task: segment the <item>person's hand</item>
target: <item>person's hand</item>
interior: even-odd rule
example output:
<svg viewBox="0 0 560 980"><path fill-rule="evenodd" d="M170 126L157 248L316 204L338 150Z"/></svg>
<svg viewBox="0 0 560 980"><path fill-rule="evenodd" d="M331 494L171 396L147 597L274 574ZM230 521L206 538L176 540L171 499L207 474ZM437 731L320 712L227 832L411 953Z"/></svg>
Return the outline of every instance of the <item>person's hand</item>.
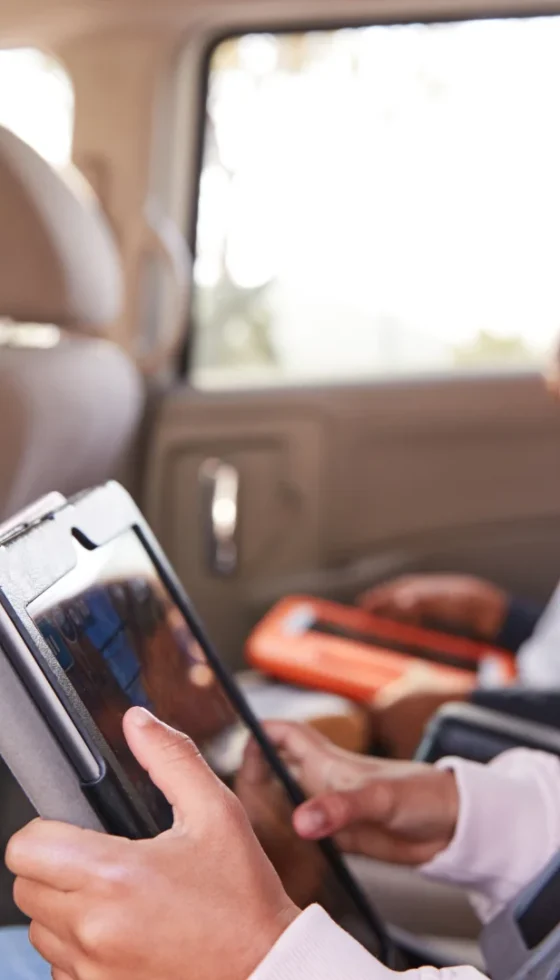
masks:
<svg viewBox="0 0 560 980"><path fill-rule="evenodd" d="M131 841L38 819L11 838L5 860L16 877L14 896L19 907L32 921L30 939L39 952L53 967L54 980L246 980L298 913L255 837L240 802L215 777L188 738L163 725L142 709L134 708L125 717L125 731L131 750L174 807L174 828L152 840Z"/></svg>
<svg viewBox="0 0 560 980"><path fill-rule="evenodd" d="M255 754L253 743L249 742L241 768L237 774L234 789L245 809L258 840L276 870L289 897L301 909L321 898L325 877L325 859L317 846L301 838L296 832L292 824L292 808L285 789L272 772L269 765L260 753Z"/></svg>
<svg viewBox="0 0 560 980"><path fill-rule="evenodd" d="M507 593L494 584L474 577L450 574L418 574L403 576L374 588L359 598L360 605L371 613L413 623L434 622L454 629L461 630L487 640L495 640L505 620L509 598Z"/></svg>
<svg viewBox="0 0 560 980"><path fill-rule="evenodd" d="M293 816L294 827L302 838L312 841L333 835L343 851L363 855L397 864L419 865L431 859L449 844L453 836L458 816L459 801L454 773L418 763L406 763L358 756L338 748L310 727L284 722L268 722L265 726L268 735L304 791L311 799L296 810ZM258 747L251 742L246 759L246 766L258 768L262 764Z"/></svg>
<svg viewBox="0 0 560 980"><path fill-rule="evenodd" d="M387 747L395 759L411 759L421 740L428 721L441 706L449 702L466 700L476 685L476 676L469 672L450 674L435 670L430 664L419 661L417 667L408 671L398 680L382 688L375 697L371 708L374 733L379 742Z"/></svg>

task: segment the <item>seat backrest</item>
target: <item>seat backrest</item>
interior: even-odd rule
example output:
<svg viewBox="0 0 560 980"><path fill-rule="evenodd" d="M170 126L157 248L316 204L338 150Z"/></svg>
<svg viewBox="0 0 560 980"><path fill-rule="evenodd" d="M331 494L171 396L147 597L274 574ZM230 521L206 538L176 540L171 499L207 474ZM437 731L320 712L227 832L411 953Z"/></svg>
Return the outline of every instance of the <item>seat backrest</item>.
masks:
<svg viewBox="0 0 560 980"><path fill-rule="evenodd" d="M36 498L54 489L70 495L84 488L104 481L115 472L136 426L142 401L140 383L134 367L124 353L114 345L101 339L70 337L63 337L54 349L0 348L0 521L5 519Z"/></svg>
<svg viewBox="0 0 560 980"><path fill-rule="evenodd" d="M100 334L119 314L122 285L120 262L110 230L90 189L75 172L69 180L57 174L35 152L9 132L0 128L0 522L39 496L56 489L67 495L112 476L133 434L142 409L143 387L138 371L126 355ZM34 815L32 807L0 759L0 854L12 833ZM21 920L11 898L11 877L0 861L0 926ZM33 333L28 324L55 325L56 329ZM10 321L3 333L2 317ZM45 337L54 343L44 345Z"/></svg>
<svg viewBox="0 0 560 980"><path fill-rule="evenodd" d="M61 177L37 153L7 130L0 128L0 316L11 320L15 342L0 344L0 521L52 488L70 494L112 475L134 431L142 408L142 382L134 365L118 347L102 337L103 331L116 319L121 305L122 277L118 253L108 224L91 189L74 170ZM51 347L18 342L17 324L53 324L62 330Z"/></svg>

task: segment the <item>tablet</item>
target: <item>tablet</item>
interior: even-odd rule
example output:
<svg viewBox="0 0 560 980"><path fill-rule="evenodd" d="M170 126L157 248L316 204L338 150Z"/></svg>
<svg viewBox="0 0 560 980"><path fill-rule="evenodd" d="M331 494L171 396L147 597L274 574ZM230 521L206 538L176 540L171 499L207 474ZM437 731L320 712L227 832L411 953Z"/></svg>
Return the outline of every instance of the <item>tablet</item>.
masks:
<svg viewBox="0 0 560 980"><path fill-rule="evenodd" d="M330 842L320 845L299 841L290 830L290 812L304 798L248 706L233 678L219 660L177 579L132 499L120 485L111 483L68 501L58 495L48 498L0 530L0 751L40 814L135 838L154 835L170 826L172 817L169 805L130 753L122 731L122 716L131 705L142 705L192 738L219 777L239 793L257 832L297 905L318 901L342 924L383 960L392 953L381 921ZM238 774L246 740L250 735L257 739L271 769L271 779L257 797L240 784Z"/></svg>
<svg viewBox="0 0 560 980"><path fill-rule="evenodd" d="M558 980L560 973L560 854L556 853L543 870L491 921L482 930L480 943L490 975L496 980Z"/></svg>

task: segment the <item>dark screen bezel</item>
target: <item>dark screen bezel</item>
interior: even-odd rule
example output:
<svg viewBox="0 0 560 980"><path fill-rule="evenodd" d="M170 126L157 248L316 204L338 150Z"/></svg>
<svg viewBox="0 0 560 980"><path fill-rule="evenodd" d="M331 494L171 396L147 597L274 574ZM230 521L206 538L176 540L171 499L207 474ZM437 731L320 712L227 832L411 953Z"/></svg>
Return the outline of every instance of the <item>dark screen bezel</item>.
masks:
<svg viewBox="0 0 560 980"><path fill-rule="evenodd" d="M164 585L184 617L195 639L199 644L231 703L242 721L247 727L260 748L272 771L284 786L290 801L294 807L301 805L307 798L284 764L266 735L259 721L210 641L198 616L155 538L147 526L143 528L137 525L134 529L152 561ZM382 920L371 906L343 862L336 846L331 840L324 840L317 842L339 883L349 895L357 909L369 924L379 944L379 958L388 964L395 961L395 952Z"/></svg>
<svg viewBox="0 0 560 980"><path fill-rule="evenodd" d="M524 907L517 912L516 923L523 941L528 950L532 952L558 927L560 918L560 869L556 861L553 872L544 882L540 881L538 890Z"/></svg>

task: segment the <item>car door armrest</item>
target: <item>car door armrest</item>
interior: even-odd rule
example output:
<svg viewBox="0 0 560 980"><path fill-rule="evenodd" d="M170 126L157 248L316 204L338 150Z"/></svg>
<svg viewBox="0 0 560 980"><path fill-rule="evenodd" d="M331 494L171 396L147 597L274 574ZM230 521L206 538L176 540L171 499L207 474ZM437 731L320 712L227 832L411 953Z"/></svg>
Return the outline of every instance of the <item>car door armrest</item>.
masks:
<svg viewBox="0 0 560 980"><path fill-rule="evenodd" d="M470 704L450 703L441 708L431 720L415 756L417 760L432 763L445 756L457 756L481 763L486 763L502 752L515 747L526 747L560 756L560 730L552 727Z"/></svg>

